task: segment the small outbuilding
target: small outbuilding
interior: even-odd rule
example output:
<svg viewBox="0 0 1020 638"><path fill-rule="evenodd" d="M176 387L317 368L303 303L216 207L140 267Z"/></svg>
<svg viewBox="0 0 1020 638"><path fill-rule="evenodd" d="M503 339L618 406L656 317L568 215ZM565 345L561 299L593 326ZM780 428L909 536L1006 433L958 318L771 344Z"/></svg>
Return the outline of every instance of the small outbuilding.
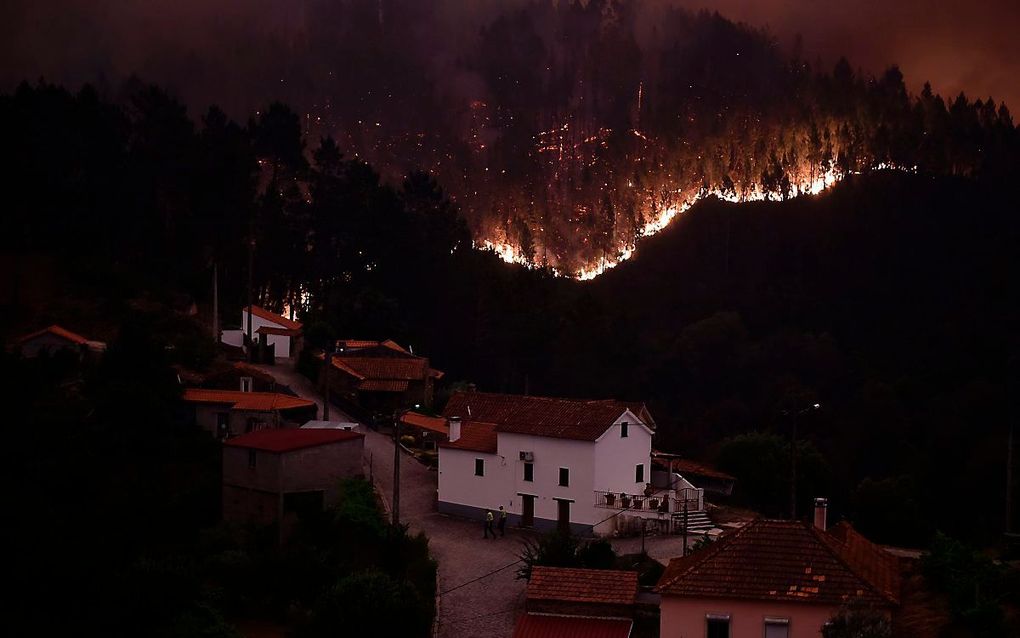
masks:
<svg viewBox="0 0 1020 638"><path fill-rule="evenodd" d="M301 516L322 510L335 504L339 497L339 483L341 479L363 476L364 435L356 432L332 429L277 429L250 433L227 440L223 445L222 499L224 520L232 522L266 524L281 522L285 527Z"/></svg>

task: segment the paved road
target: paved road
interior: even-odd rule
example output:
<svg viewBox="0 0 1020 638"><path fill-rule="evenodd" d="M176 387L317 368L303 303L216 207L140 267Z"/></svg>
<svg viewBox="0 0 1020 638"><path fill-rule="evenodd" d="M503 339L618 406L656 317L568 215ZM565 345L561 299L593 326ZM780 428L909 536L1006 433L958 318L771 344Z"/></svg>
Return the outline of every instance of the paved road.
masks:
<svg viewBox="0 0 1020 638"><path fill-rule="evenodd" d="M516 615L523 608L524 582L515 579L516 562L521 549L522 531L508 529L506 538L484 540L482 523L443 516L436 511L437 474L406 455L401 458L401 521L410 525L412 532L423 532L429 537L431 551L439 566L438 588L441 594L439 620L439 636L480 636L498 638L511 636ZM366 435L366 456L370 459L374 480L387 503L391 505L393 478L393 447L392 438L369 430Z"/></svg>

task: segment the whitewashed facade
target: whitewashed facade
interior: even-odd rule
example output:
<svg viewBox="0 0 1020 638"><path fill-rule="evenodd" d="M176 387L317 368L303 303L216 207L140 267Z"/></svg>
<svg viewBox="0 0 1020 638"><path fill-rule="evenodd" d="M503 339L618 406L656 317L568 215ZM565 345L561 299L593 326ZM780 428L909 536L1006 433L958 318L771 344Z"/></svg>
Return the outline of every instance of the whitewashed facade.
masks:
<svg viewBox="0 0 1020 638"><path fill-rule="evenodd" d="M629 409L622 409L615 420L606 423L605 430L593 440L501 431L499 425L494 426L495 449L477 443L474 430L483 426L469 422L462 423L463 436L455 438L456 428L451 428L451 441L439 448L439 508L441 512L476 518L483 517L487 508L496 511L501 504L509 514L509 524L551 529L569 522L570 530L578 534L609 534L615 530L618 520L617 511L605 508L602 493L644 495L651 478L651 455L653 430ZM474 439L467 445L476 449L466 449L463 441Z"/></svg>

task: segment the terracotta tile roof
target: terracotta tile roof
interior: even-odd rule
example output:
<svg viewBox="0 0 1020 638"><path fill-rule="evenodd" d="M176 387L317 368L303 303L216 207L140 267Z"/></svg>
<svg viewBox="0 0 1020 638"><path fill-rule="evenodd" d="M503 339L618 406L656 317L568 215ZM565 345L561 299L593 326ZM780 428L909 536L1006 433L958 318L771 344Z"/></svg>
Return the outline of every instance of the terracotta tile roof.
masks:
<svg viewBox="0 0 1020 638"><path fill-rule="evenodd" d="M334 366L339 362L345 368L353 371L362 378L369 379L423 380L427 373L427 360L422 358L370 357L344 356L334 356Z"/></svg>
<svg viewBox="0 0 1020 638"><path fill-rule="evenodd" d="M17 339L16 343L24 343L45 334L50 334L78 345L87 345L90 341L82 336L66 329L58 325L52 325L42 329L23 336Z"/></svg>
<svg viewBox="0 0 1020 638"><path fill-rule="evenodd" d="M851 599L860 599L867 603L889 606L896 605L897 599L882 591L851 567L838 540L828 534L802 522L756 519L735 532L724 536L708 547L686 557L673 559L658 582L657 591L665 595L747 599L839 605Z"/></svg>
<svg viewBox="0 0 1020 638"><path fill-rule="evenodd" d="M301 334L301 329L296 329L282 328L266 326L262 326L256 330L256 334L265 334L285 336L297 336Z"/></svg>
<svg viewBox="0 0 1020 638"><path fill-rule="evenodd" d="M405 380L385 379L367 379L358 383L358 391L375 392L403 392L407 390L409 386L409 381Z"/></svg>
<svg viewBox="0 0 1020 638"><path fill-rule="evenodd" d="M670 459L668 454L661 457L657 456L659 453L653 450L652 455L652 463L664 469L668 469L672 466L673 470L683 475L687 474L723 480L736 481L736 477L718 470L709 464L689 459L676 458Z"/></svg>
<svg viewBox="0 0 1020 638"><path fill-rule="evenodd" d="M539 614L526 614L518 619L512 638L629 638L633 621L628 619L549 615Z"/></svg>
<svg viewBox="0 0 1020 638"><path fill-rule="evenodd" d="M401 422L409 426L415 427L445 435L448 435L448 425L446 419L441 417L433 417L412 412L406 412L401 417Z"/></svg>
<svg viewBox="0 0 1020 638"><path fill-rule="evenodd" d="M638 573L633 571L563 568L557 567L535 566L532 570L531 578L527 586L526 594L527 600L538 600L604 604L611 605L633 605L638 593Z"/></svg>
<svg viewBox="0 0 1020 638"><path fill-rule="evenodd" d="M355 350L359 350L377 348L386 348L402 354L413 356L413 354L392 340L388 339L383 341L365 340L339 340L338 345L344 349Z"/></svg>
<svg viewBox="0 0 1020 638"><path fill-rule="evenodd" d="M258 306L250 306L251 313L253 315L274 323L285 328L296 330L301 330L302 326L300 322L292 320L281 315L276 314ZM246 311L249 306L245 306Z"/></svg>
<svg viewBox="0 0 1020 638"><path fill-rule="evenodd" d="M472 421L464 421L461 425L461 437L453 442L444 442L439 444L440 447L479 452L489 454L495 454L497 450L496 424Z"/></svg>
<svg viewBox="0 0 1020 638"><path fill-rule="evenodd" d="M334 429L267 429L241 435L224 441L224 446L254 449L277 453L286 452L317 446L363 438L363 434L350 431Z"/></svg>
<svg viewBox="0 0 1020 638"><path fill-rule="evenodd" d="M498 431L548 437L594 441L598 438L628 409L635 405L613 400L587 400L554 398L475 392L457 392L452 395L443 412L445 417L458 416L465 420L471 418L497 424Z"/></svg>
<svg viewBox="0 0 1020 638"><path fill-rule="evenodd" d="M828 536L838 542L840 553L851 568L873 585L889 599L898 599L901 587L900 563L897 558L869 540L858 532L848 522L841 522L828 529Z"/></svg>
<svg viewBox="0 0 1020 638"><path fill-rule="evenodd" d="M248 392L192 388L184 390L183 401L191 403L208 403L231 404L233 409L251 411L259 411L268 412L298 408L315 407L316 403L310 400L278 393L262 392Z"/></svg>

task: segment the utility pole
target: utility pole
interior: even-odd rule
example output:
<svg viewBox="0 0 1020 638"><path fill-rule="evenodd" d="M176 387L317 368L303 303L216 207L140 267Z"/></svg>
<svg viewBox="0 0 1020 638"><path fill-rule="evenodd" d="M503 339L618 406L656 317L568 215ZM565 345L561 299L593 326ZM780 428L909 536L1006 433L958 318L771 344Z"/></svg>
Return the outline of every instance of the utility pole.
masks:
<svg viewBox="0 0 1020 638"><path fill-rule="evenodd" d="M818 410L821 404L815 403L798 411L790 412L784 410L783 414L792 417L791 448L791 466L790 489L790 520L797 520L796 502L797 498L797 491L796 487L797 477L797 432L798 418L809 411Z"/></svg>
<svg viewBox="0 0 1020 638"><path fill-rule="evenodd" d="M1005 532L1009 535L1012 531L1012 523L1013 513L1012 509L1013 503L1013 454L1014 432L1014 425L1011 420L1009 428L1007 447L1006 484Z"/></svg>
<svg viewBox="0 0 1020 638"><path fill-rule="evenodd" d="M686 556L687 552L688 538L688 524L689 520L688 511L688 501L686 497L686 493L685 491L683 501L683 516L682 539L683 540L682 547L682 556Z"/></svg>
<svg viewBox="0 0 1020 638"><path fill-rule="evenodd" d="M220 339L218 307L218 265L214 260L213 267L213 296L212 329L212 335L214 343L218 343Z"/></svg>
<svg viewBox="0 0 1020 638"><path fill-rule="evenodd" d="M334 344L331 343L326 352L324 369L325 381L323 408L323 421L329 421L330 387L330 370L332 366L332 362L334 351Z"/></svg>
<svg viewBox="0 0 1020 638"><path fill-rule="evenodd" d="M400 475L400 425L402 413L396 412L394 414L394 469L393 486L392 509L392 521L394 526L399 525L399 503L400 491L399 487Z"/></svg>
<svg viewBox="0 0 1020 638"><path fill-rule="evenodd" d="M791 454L790 503L790 520L797 520L796 503L797 453L797 424L799 413L794 413L792 417Z"/></svg>
<svg viewBox="0 0 1020 638"><path fill-rule="evenodd" d="M253 233L249 238L248 255L248 307L247 328L248 350L248 356L249 362L254 361L254 343L252 339L252 320L253 298L253 273L254 251L255 241Z"/></svg>

